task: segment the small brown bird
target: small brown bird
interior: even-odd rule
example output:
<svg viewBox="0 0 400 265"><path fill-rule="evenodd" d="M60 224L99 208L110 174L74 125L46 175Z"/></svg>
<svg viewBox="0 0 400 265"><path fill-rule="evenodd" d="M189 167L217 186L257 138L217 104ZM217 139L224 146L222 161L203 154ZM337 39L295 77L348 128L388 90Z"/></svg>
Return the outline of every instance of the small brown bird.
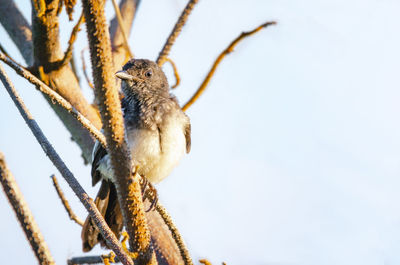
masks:
<svg viewBox="0 0 400 265"><path fill-rule="evenodd" d="M190 151L191 143L191 127L189 118L181 109L175 97L169 93L169 87L166 76L158 65L150 60L140 59L132 59L124 65L122 70L115 75L122 80L122 91L124 96L121 102L124 116L124 120L127 139L132 158L132 166L139 166L138 173L152 183L158 183L167 176L178 163L184 153ZM97 207L118 239L123 227L123 223L121 211L118 201L109 156L104 148L97 141L93 149L92 162L92 184L94 185L101 180L101 186L95 201ZM103 247L106 243L92 219L88 216L82 229L83 252L90 251L99 241Z"/></svg>

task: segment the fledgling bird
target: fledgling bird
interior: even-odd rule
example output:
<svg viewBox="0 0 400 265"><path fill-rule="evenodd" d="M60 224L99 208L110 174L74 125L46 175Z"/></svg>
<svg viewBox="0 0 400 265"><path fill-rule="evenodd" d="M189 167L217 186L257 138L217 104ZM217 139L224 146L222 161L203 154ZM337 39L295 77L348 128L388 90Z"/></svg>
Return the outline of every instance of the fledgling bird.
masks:
<svg viewBox="0 0 400 265"><path fill-rule="evenodd" d="M122 91L124 96L121 103L123 111L127 140L132 159L132 166L139 166L138 173L152 183L158 183L167 176L178 163L185 152L189 153L191 145L191 127L189 118L181 109L175 97L169 93L169 86L165 74L157 64L149 60L143 59L132 59L124 65L122 70L115 75L122 80ZM123 225L121 210L117 198L109 156L104 148L96 141L92 156L92 184L94 185L101 180L101 186L95 201L97 207L114 233L119 238ZM89 216L82 227L83 252L89 251L99 242L105 247L105 242L96 226Z"/></svg>

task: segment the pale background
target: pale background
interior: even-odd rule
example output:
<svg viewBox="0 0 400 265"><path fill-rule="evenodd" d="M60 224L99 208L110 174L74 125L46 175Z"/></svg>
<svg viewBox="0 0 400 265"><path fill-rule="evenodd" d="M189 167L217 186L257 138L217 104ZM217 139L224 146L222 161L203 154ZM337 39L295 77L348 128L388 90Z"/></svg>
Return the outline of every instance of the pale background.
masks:
<svg viewBox="0 0 400 265"><path fill-rule="evenodd" d="M171 53L182 77L182 84L175 92L181 102L185 102L197 88L218 53L242 31L251 29L268 20L277 20L279 24L265 30L246 40L222 63L204 96L188 111L192 124L192 150L170 177L157 186L161 202L167 207L186 241L194 259L209 258L213 263L244 264L361 265L400 264L400 103L400 37L400 2L392 0L316 0L296 1L282 0L222 1L202 0L195 9ZM81 255L80 228L69 220L51 184L50 175L55 172L73 208L82 219L86 216L85 211L35 141L4 89L0 85L0 147L26 198L58 264L64 264L67 258ZM70 140L67 132L39 93L33 87L6 68L26 103L58 152L87 191L94 196L98 188L90 186L90 167L83 166L79 149ZM182 0L148 0L141 3L130 40L131 47L137 57L155 59L186 2ZM36 264L35 260L5 196L0 194L0 256L10 264ZM1 27L0 41L18 61L23 61ZM64 50L73 24L67 21L64 13L62 26ZM86 46L86 33L83 29L75 47L78 52ZM18 1L25 14L30 17L30 2ZM107 16L112 18L113 12L108 2ZM165 69L172 83L171 70L168 65ZM85 93L91 99L91 92L85 84ZM79 15L79 2L74 17ZM98 248L92 253L104 253Z"/></svg>

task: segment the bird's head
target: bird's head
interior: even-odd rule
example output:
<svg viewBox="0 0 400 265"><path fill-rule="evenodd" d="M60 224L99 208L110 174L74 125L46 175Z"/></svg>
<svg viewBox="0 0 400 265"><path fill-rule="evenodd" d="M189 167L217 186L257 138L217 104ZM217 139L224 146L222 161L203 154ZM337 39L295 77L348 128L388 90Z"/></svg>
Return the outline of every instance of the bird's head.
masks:
<svg viewBox="0 0 400 265"><path fill-rule="evenodd" d="M122 89L126 96L132 93L140 93L169 94L169 88L167 79L164 73L161 68L155 62L145 59L131 59L123 66L122 70L117 72L115 75L122 80Z"/></svg>

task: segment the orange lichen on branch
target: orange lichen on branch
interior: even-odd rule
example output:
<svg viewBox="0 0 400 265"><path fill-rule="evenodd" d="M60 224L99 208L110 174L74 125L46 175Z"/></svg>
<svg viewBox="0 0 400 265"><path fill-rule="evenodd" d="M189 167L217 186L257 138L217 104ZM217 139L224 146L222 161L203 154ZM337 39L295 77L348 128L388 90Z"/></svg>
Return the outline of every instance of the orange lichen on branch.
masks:
<svg viewBox="0 0 400 265"><path fill-rule="evenodd" d="M134 260L138 257L138 253L137 252L133 252L129 251L128 247L127 246L127 242L129 238L129 236L127 232L125 231L123 231L122 234L123 237L121 243L122 247L127 254Z"/></svg>
<svg viewBox="0 0 400 265"><path fill-rule="evenodd" d="M185 111L200 97L209 83L216 70L218 66L224 58L227 55L233 51L235 47L239 42L245 38L250 36L256 33L262 29L267 27L271 25L275 25L277 23L273 21L271 22L267 22L259 26L253 30L248 32L242 32L237 38L233 40L227 48L223 51L220 54L215 61L209 72L196 92L190 99L182 108Z"/></svg>
<svg viewBox="0 0 400 265"><path fill-rule="evenodd" d="M54 186L59 197L64 207L67 212L70 219L74 221L81 226L83 225L83 221L73 212L69 204L67 199L65 198L64 194L61 189L58 183L58 181L54 174L50 176L53 182L53 186Z"/></svg>
<svg viewBox="0 0 400 265"><path fill-rule="evenodd" d="M114 263L116 262L115 259L116 256L114 252L112 251L107 255L102 255L101 257L103 261L104 265L110 265L110 263Z"/></svg>
<svg viewBox="0 0 400 265"><path fill-rule="evenodd" d="M140 186L137 175L131 176L131 156L126 142L124 124L119 96L114 74L113 68L110 37L107 27L103 1L83 0L82 2L86 21L94 80L96 100L99 106L100 111L103 124L104 133L107 141L107 151L110 157L118 198L122 213L125 226L127 231L130 236L129 243L132 252L138 252L138 257L136 261L139 264L157 264L145 215Z"/></svg>

